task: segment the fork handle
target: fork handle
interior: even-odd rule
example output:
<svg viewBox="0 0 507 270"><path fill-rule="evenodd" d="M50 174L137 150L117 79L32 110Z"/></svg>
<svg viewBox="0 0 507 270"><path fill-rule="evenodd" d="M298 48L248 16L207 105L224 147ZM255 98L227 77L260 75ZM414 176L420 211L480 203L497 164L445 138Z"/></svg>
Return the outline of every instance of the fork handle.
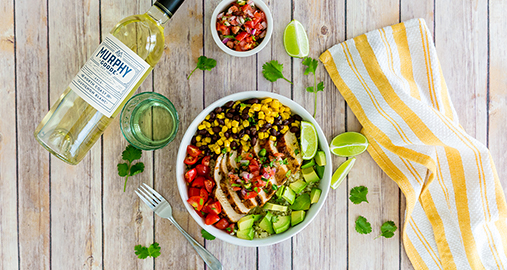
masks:
<svg viewBox="0 0 507 270"><path fill-rule="evenodd" d="M171 218L166 218L171 221L175 227L179 230L192 245L192 246L207 265L211 270L221 270L224 268L223 267L219 260L215 257L199 243L192 237L176 222L174 218L170 217Z"/></svg>

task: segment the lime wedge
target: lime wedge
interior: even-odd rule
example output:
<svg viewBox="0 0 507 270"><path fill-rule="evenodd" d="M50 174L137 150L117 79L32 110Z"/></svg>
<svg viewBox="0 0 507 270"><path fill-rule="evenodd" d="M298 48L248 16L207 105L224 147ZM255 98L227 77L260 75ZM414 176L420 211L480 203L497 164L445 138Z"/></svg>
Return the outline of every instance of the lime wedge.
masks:
<svg viewBox="0 0 507 270"><path fill-rule="evenodd" d="M334 154L338 156L345 157L350 157L358 155L364 152L367 148L369 144L367 138L363 135L359 133L355 132L347 132L340 134L334 138L331 142L330 147L330 151Z"/></svg>
<svg viewBox="0 0 507 270"><path fill-rule="evenodd" d="M307 35L305 30L303 26L300 22L296 20L292 20L286 27L283 34L284 46L286 51L288 55L292 57L303 58L309 56L309 43Z"/></svg>
<svg viewBox="0 0 507 270"><path fill-rule="evenodd" d="M354 157L342 163L334 173L332 177L331 184L331 188L336 189L343 181L352 168L356 160L356 158Z"/></svg>
<svg viewBox="0 0 507 270"><path fill-rule="evenodd" d="M304 160L308 160L312 159L315 155L317 151L318 147L318 135L316 130L313 124L307 121L302 121L301 124L301 143L302 157Z"/></svg>

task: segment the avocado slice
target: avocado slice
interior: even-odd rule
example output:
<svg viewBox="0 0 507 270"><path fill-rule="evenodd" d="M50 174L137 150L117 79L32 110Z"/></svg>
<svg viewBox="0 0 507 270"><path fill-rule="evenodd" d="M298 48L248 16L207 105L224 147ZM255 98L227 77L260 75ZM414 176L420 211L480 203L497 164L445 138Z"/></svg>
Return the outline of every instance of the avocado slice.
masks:
<svg viewBox="0 0 507 270"><path fill-rule="evenodd" d="M249 215L242 217L237 223L238 227L240 231L243 231L249 228L252 228L253 224L255 220L253 219L255 218L254 215Z"/></svg>
<svg viewBox="0 0 507 270"><path fill-rule="evenodd" d="M291 217L287 216L278 216L276 222L273 222L273 228L276 234L279 234L287 230L290 226Z"/></svg>
<svg viewBox="0 0 507 270"><path fill-rule="evenodd" d="M267 232L271 234L273 234L275 233L273 229L271 220L272 220L273 215L268 211L266 215L264 217L259 224L259 227Z"/></svg>
<svg viewBox="0 0 507 270"><path fill-rule="evenodd" d="M295 199L296 194L294 192L291 188L285 188L284 193L283 192L282 196L285 200L291 204L293 204Z"/></svg>
<svg viewBox="0 0 507 270"><path fill-rule="evenodd" d="M289 207L276 204L270 203L269 202L264 205L263 209L267 210L278 211L284 212L287 211L288 208Z"/></svg>
<svg viewBox="0 0 507 270"><path fill-rule="evenodd" d="M302 169L309 168L315 166L316 164L313 158L312 160L311 160L308 162L307 162L301 166Z"/></svg>
<svg viewBox="0 0 507 270"><path fill-rule="evenodd" d="M321 193L322 192L321 189L317 188L312 188L310 196L311 200L311 204L317 203L319 201Z"/></svg>
<svg viewBox="0 0 507 270"><path fill-rule="evenodd" d="M284 191L285 186L282 186L278 187L278 188L275 194L276 194L277 198L283 197L282 196L282 195Z"/></svg>
<svg viewBox="0 0 507 270"><path fill-rule="evenodd" d="M249 229L241 230L237 231L237 237L241 239L249 240L253 240L254 236L254 232L253 228L247 228Z"/></svg>
<svg viewBox="0 0 507 270"><path fill-rule="evenodd" d="M294 204L291 205L290 208L291 209L296 211L301 210L307 210L310 208L311 202L310 196L308 193L304 193L296 198Z"/></svg>
<svg viewBox="0 0 507 270"><path fill-rule="evenodd" d="M298 211L292 211L291 216L291 226L294 226L300 223L304 220L306 212L304 210L300 210Z"/></svg>
<svg viewBox="0 0 507 270"><path fill-rule="evenodd" d="M253 218L254 222L260 220L263 216L260 214L254 214L250 216L254 217Z"/></svg>
<svg viewBox="0 0 507 270"><path fill-rule="evenodd" d="M320 166L325 166L326 164L326 156L324 151L322 151L318 150L314 158L317 165Z"/></svg>
<svg viewBox="0 0 507 270"><path fill-rule="evenodd" d="M312 182L316 182L320 181L320 180L319 176L318 176L313 168L314 167L310 167L302 170L303 174L303 176L306 182L310 183Z"/></svg>
<svg viewBox="0 0 507 270"><path fill-rule="evenodd" d="M294 182L289 185L290 189L291 189L297 194L301 193L308 184L305 181L299 180L295 182Z"/></svg>
<svg viewBox="0 0 507 270"><path fill-rule="evenodd" d="M324 174L325 168L326 167L320 166L316 166L315 168L316 174L317 172L318 177L322 179Z"/></svg>

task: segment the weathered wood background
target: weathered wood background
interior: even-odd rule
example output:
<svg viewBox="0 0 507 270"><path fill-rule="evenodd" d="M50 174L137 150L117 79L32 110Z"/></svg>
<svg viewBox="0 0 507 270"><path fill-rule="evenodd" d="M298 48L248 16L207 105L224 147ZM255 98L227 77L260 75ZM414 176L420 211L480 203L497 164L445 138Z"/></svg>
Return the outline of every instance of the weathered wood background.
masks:
<svg viewBox="0 0 507 270"><path fill-rule="evenodd" d="M234 58L223 53L214 43L210 34L210 17L219 0L187 0L169 23L166 32L166 47L164 57L138 91L157 91L172 100L180 114L181 126L176 140L162 150L144 153L145 172L129 180L127 192L122 191L123 181L117 175L116 166L126 145L116 120L79 166L69 166L51 156L32 138L34 129L108 31L123 17L146 11L152 3L148 0L43 0L1 0L0 8L0 269L204 269L205 265L184 238L169 222L156 217L138 200L133 191L142 181L152 185L166 197L174 207L175 217L185 229L221 260L226 269L412 269L402 247L399 230L393 238L373 240L382 222L390 220L403 225L404 198L395 184L381 171L367 154L361 155L347 181L330 194L324 208L313 223L292 239L270 247L254 248L237 247L218 240L205 242L200 235L200 229L185 210L176 188L174 162L180 138L191 121L203 108L224 95L254 89L276 92L289 97L313 112L313 97L303 89L313 82L311 76L304 76L301 60L288 57L281 43L284 26L294 18L306 27L311 46L311 57L315 58L332 45L374 29L417 17L424 18L433 34L443 71L463 127L480 141L490 146L503 184L507 189L507 136L507 65L506 0L265 0L273 13L275 28L270 44L258 55L246 58ZM320 93L317 118L329 140L345 130L359 131L360 126L321 65L316 76L325 83L325 91ZM281 61L294 87L282 80L271 84L261 76L262 63L274 59ZM133 247L138 244L149 245L154 241L160 242L163 254L156 259L137 260ZM347 191L361 183L369 187L369 204L353 205L348 201ZM217 59L219 65L211 71L195 73L190 80L185 79L201 54ZM372 235L358 235L353 228L354 220L360 214L368 217L374 228ZM345 159L334 157L335 167Z"/></svg>

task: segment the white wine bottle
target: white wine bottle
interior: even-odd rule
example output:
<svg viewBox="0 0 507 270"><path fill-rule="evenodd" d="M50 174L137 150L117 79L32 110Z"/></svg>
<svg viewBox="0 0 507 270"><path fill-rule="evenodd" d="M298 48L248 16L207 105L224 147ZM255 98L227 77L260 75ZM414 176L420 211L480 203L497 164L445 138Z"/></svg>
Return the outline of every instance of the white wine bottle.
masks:
<svg viewBox="0 0 507 270"><path fill-rule="evenodd" d="M35 137L40 144L55 156L68 163L74 165L79 163L102 134L106 128L118 114L127 101L148 75L162 56L164 49L164 26L184 0L158 0L145 14L131 16L120 21L110 33L104 37L102 42L94 53L78 73L56 103L51 108L34 132Z"/></svg>

